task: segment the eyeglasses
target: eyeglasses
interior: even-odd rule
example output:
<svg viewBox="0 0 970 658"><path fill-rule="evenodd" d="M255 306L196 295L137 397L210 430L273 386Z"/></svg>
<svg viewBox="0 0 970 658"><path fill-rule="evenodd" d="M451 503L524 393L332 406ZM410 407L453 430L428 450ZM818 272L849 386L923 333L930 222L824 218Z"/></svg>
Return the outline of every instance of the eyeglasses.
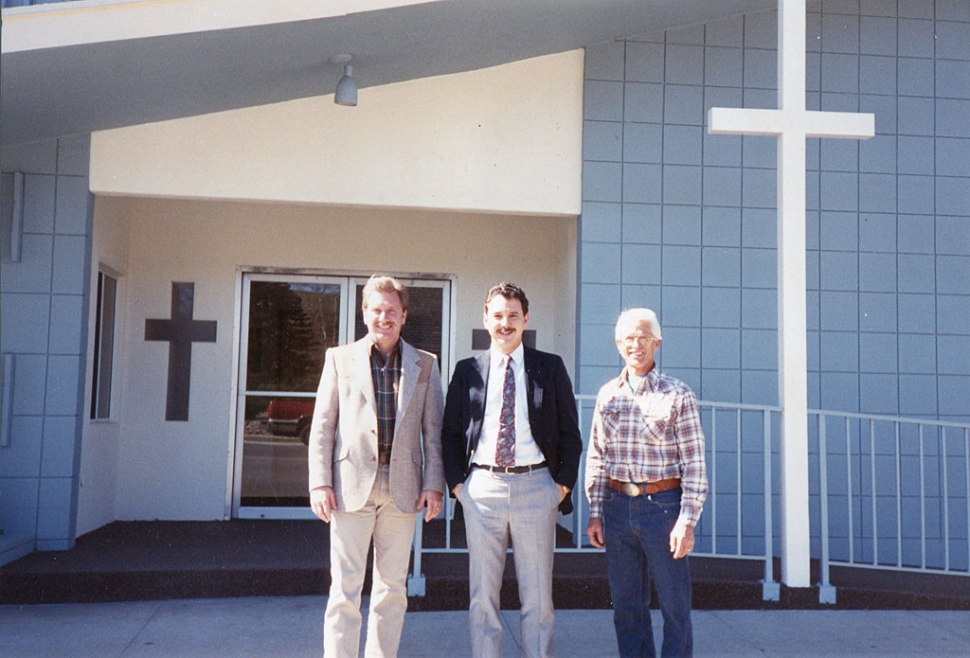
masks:
<svg viewBox="0 0 970 658"><path fill-rule="evenodd" d="M617 342L627 345L631 345L635 344L639 346L645 346L655 339L652 335L640 334L632 334L619 339Z"/></svg>

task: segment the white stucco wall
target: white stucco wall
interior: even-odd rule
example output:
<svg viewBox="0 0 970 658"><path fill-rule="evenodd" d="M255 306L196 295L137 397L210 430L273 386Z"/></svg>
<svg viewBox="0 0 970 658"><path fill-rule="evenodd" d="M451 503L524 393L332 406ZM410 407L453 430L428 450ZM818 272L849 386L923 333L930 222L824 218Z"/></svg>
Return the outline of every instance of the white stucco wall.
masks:
<svg viewBox="0 0 970 658"><path fill-rule="evenodd" d="M580 212L581 174L583 53L572 52L475 72L361 90L358 108L335 107L331 96L93 134L90 185L98 199L95 243L113 243L123 214L127 232L123 285L125 305L116 375L118 407L116 493L111 497L108 483L84 497L85 531L107 520L110 505L116 519L208 520L226 518L234 449L232 381L236 331L237 274L240 268L263 267L368 275L376 271L408 275L426 273L451 277L455 285L457 331L452 337L457 359L471 354L471 329L481 327L483 296L489 286L505 278L522 284L531 298L531 329L536 329L538 348L560 353L572 372L576 341L576 218ZM170 317L172 281L195 282L195 319L217 321L217 342L193 345L189 421L165 422L168 344L145 341L145 319ZM98 442L109 427L88 427L84 448L90 460L112 457ZM99 473L93 461L86 464L92 478Z"/></svg>
<svg viewBox="0 0 970 658"><path fill-rule="evenodd" d="M573 51L482 70L360 90L357 108L335 106L331 95L254 108L101 132L92 136L91 190L98 194L249 200L270 200L372 206L574 216L580 213L583 88L583 52Z"/></svg>
<svg viewBox="0 0 970 658"><path fill-rule="evenodd" d="M77 534L81 535L115 520L120 433L124 386L113 387L111 419L91 421L88 407L84 409L80 464L77 517ZM92 301L89 308L89 326L87 352L93 361L97 307L96 298L98 275L101 268L118 279L116 327L120 330L124 325L129 241L126 198L98 199L95 210L91 276ZM93 367L87 367L85 378L85 400L91 401ZM125 345L118 339L115 349L116 365L122 361Z"/></svg>
<svg viewBox="0 0 970 658"><path fill-rule="evenodd" d="M562 320L575 317L575 219L326 207L308 205L135 199L129 202L130 227L129 268L125 279L127 304L119 385L123 386L118 476L117 519L222 519L231 482L227 480L227 461L232 451L234 316L238 268L252 266L359 273L434 273L452 276L457 294L457 332L453 337L458 359L471 354L471 330L481 327L483 296L489 286L503 278L521 283L531 298L531 322L540 348L560 353L571 367L575 359L575 323ZM217 342L193 345L189 422L165 422L168 344L144 340L145 318L169 318L172 281L195 282L194 319L218 321Z"/></svg>

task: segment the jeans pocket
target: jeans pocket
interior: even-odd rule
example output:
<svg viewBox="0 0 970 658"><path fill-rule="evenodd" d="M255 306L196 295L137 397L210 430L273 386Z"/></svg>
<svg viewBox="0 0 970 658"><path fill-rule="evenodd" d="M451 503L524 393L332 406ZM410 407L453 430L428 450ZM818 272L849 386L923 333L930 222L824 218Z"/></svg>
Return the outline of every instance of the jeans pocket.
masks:
<svg viewBox="0 0 970 658"><path fill-rule="evenodd" d="M680 515L680 502L660 502L654 501L659 508L665 523L672 524Z"/></svg>

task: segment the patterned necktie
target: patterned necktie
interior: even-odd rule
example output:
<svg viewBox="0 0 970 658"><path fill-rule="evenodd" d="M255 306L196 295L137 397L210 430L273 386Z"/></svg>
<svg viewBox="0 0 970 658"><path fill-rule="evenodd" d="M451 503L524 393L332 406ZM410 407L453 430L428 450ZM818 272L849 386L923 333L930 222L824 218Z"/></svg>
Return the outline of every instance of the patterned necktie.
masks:
<svg viewBox="0 0 970 658"><path fill-rule="evenodd" d="M505 375L502 394L502 406L499 420L500 424L496 452L496 465L502 467L514 466L515 444L515 385L514 374L512 370L510 357L506 356L503 360L505 364Z"/></svg>

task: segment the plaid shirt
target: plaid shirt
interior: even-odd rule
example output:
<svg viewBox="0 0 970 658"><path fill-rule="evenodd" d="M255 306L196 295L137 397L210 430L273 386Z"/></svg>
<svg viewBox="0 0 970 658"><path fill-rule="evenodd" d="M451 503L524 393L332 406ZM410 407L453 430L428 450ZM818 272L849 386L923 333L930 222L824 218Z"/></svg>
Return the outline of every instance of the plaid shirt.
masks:
<svg viewBox="0 0 970 658"><path fill-rule="evenodd" d="M695 395L684 383L653 368L632 392L625 372L602 387L598 394L592 424L586 468L585 485L590 504L590 518L600 518L610 478L620 481L640 483L680 477L682 490L680 520L692 526L699 520L708 489L705 460L705 444Z"/></svg>
<svg viewBox="0 0 970 658"><path fill-rule="evenodd" d="M378 448L379 454L390 454L394 433L396 417L397 399L401 374L401 352L399 342L385 360L376 344L371 346L370 361L377 411L378 435Z"/></svg>

